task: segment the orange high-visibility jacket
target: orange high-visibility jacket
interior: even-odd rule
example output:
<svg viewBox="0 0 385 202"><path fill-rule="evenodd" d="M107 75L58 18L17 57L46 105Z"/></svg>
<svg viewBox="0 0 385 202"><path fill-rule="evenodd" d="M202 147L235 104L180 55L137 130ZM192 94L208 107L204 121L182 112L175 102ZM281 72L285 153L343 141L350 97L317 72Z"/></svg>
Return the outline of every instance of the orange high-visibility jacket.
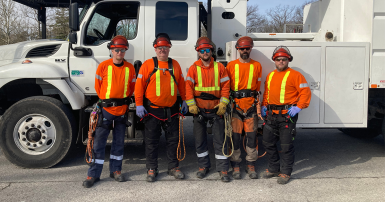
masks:
<svg viewBox="0 0 385 202"><path fill-rule="evenodd" d="M271 105L288 105L297 104L297 107L303 109L308 107L310 103L311 97L311 91L307 82L304 76L299 72L288 67L285 71L279 72L276 69L267 75L265 83L265 89L264 93L262 106ZM287 110L283 110L283 113L287 113Z"/></svg>
<svg viewBox="0 0 385 202"><path fill-rule="evenodd" d="M136 80L136 76L134 66L130 63L125 60L123 66L118 67L113 64L113 59L111 59L104 61L100 63L97 69L95 79L95 89L100 99L108 99L115 98L117 99L122 98L131 97L134 91L135 84ZM128 108L127 104L122 106L110 107L105 107L104 109L111 114L116 116L120 116L124 114Z"/></svg>
<svg viewBox="0 0 385 202"><path fill-rule="evenodd" d="M237 91L246 89L254 91L259 91L260 89L262 72L262 68L260 63L256 61L251 59L249 63L241 63L238 58L237 60L231 61L227 66L227 71L230 78L230 86L232 91ZM251 97L239 99L235 97L234 101L239 106L236 108L241 109L245 112L254 104L256 98Z"/></svg>
<svg viewBox="0 0 385 202"><path fill-rule="evenodd" d="M212 109L221 102L229 103L229 98L230 82L225 67L220 63L214 62L214 59L212 57L209 67L205 67L201 59L197 61L189 68L186 80L186 102L188 106L194 105L196 104L199 108L208 109ZM202 92L209 93L221 99L219 100L205 100L198 98L193 98L196 96L200 96Z"/></svg>
<svg viewBox="0 0 385 202"><path fill-rule="evenodd" d="M167 71L168 67L168 61L158 61L158 66L159 70L151 76L151 78L148 83L148 87L146 82L154 69L154 63L153 59L149 59L144 62L139 71L137 82L135 89L135 101L137 106L143 106L143 95L153 104L159 107L170 107L174 105L177 99L178 89L182 100L185 100L185 81L179 64L176 60L172 60L173 72L178 84L177 86L172 77L169 71ZM165 71L160 70L165 68Z"/></svg>

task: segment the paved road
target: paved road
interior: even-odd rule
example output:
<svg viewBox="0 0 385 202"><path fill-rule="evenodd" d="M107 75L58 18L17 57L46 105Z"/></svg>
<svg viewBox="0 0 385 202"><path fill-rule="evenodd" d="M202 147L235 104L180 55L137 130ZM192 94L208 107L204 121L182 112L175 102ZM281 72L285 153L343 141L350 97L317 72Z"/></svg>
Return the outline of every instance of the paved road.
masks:
<svg viewBox="0 0 385 202"><path fill-rule="evenodd" d="M292 180L286 185L280 185L276 183L276 179L262 179L252 180L247 177L243 170L243 179L225 183L221 182L217 173L212 170L207 178L203 180L198 179L194 176L197 168L192 131L191 119L185 124L187 157L180 165L181 169L186 173L187 179L178 181L167 175L167 161L165 151L160 152L160 174L156 183L149 183L145 182L145 161L144 148L139 146L126 147L123 164L123 173L129 178L128 182L118 183L109 178L108 161L105 162L104 169L100 182L90 189L85 189L81 185L86 176L88 166L83 163L84 147L80 147L70 156L54 167L49 169L24 169L16 167L8 162L0 150L0 201L248 201L385 201L385 179L385 165L384 144L382 136L366 140L355 139L345 135L337 130L299 130L295 143L296 149L296 160ZM257 172L262 173L266 168L266 158L258 159ZM163 149L166 141L162 137L161 144ZM213 151L211 150L212 163L214 162ZM210 146L213 138L209 138ZM260 152L264 151L260 147Z"/></svg>

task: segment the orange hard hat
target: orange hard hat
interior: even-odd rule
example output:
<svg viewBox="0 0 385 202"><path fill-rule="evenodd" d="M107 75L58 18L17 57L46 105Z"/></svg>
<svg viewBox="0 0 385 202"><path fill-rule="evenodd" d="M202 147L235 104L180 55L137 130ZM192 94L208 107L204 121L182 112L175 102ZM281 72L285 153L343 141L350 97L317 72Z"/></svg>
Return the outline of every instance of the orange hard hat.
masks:
<svg viewBox="0 0 385 202"><path fill-rule="evenodd" d="M213 46L210 39L207 37L201 37L197 40L195 48L196 52L197 51L204 48L208 48L213 49Z"/></svg>
<svg viewBox="0 0 385 202"><path fill-rule="evenodd" d="M293 59L293 56L291 54L289 50L286 46L279 46L274 50L272 58L273 62L277 57L287 57L289 60L290 63Z"/></svg>
<svg viewBox="0 0 385 202"><path fill-rule="evenodd" d="M172 43L171 45L171 40L169 36L167 35L169 34L163 33L159 33L156 37L156 38L153 43L153 47L155 48L163 46L171 47Z"/></svg>
<svg viewBox="0 0 385 202"><path fill-rule="evenodd" d="M244 36L240 38L239 38L237 42L235 47L237 48L235 49L242 48L250 48L254 47L254 44L252 38L248 36Z"/></svg>
<svg viewBox="0 0 385 202"><path fill-rule="evenodd" d="M118 35L114 37L111 41L111 42L107 44L107 46L109 49L114 48L123 48L127 50L129 46L128 42L126 38L127 37L125 37L121 35Z"/></svg>

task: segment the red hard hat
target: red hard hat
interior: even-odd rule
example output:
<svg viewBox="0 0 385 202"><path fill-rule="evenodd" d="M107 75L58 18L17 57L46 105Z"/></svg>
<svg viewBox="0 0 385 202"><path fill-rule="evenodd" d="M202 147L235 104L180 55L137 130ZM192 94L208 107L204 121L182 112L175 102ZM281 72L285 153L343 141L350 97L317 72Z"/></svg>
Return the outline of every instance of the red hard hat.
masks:
<svg viewBox="0 0 385 202"><path fill-rule="evenodd" d="M290 63L293 59L292 55L290 53L289 49L285 46L278 46L273 53L272 59L273 61L278 57L286 57L289 59Z"/></svg>
<svg viewBox="0 0 385 202"><path fill-rule="evenodd" d="M126 38L127 37L125 37L121 35L118 35L114 37L108 45L107 47L110 49L113 48L123 48L127 50L129 46L128 42Z"/></svg>
<svg viewBox="0 0 385 202"><path fill-rule="evenodd" d="M244 36L240 38L239 38L237 42L235 47L237 48L235 49L242 48L250 48L254 47L254 44L252 38L248 37L249 36Z"/></svg>
<svg viewBox="0 0 385 202"><path fill-rule="evenodd" d="M196 50L197 51L204 48L208 48L213 49L213 46L210 39L207 37L201 37L197 40L195 48Z"/></svg>
<svg viewBox="0 0 385 202"><path fill-rule="evenodd" d="M153 43L153 47L155 48L164 46L171 47L171 41L169 37L166 33L161 33L157 35L156 38Z"/></svg>

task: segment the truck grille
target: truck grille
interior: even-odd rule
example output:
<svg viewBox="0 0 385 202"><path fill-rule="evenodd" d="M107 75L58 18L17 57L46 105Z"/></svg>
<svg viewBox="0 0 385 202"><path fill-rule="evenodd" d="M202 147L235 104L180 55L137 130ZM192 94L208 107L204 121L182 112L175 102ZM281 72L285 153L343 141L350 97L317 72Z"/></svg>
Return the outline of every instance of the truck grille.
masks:
<svg viewBox="0 0 385 202"><path fill-rule="evenodd" d="M57 45L53 45L45 46L34 48L27 53L26 58L37 57L47 57L52 55L56 53L57 51L61 46L61 44Z"/></svg>

